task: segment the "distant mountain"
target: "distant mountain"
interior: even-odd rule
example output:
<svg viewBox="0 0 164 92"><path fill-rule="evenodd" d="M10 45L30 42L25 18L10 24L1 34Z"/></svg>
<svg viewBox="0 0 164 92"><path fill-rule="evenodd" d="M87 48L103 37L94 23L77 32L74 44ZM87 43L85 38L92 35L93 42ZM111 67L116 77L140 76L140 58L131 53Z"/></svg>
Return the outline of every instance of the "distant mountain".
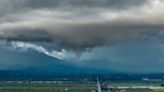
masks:
<svg viewBox="0 0 164 92"><path fill-rule="evenodd" d="M26 52L22 52L11 50L4 49L0 48L0 80L8 80L27 79L42 79L44 75L45 80L47 78L49 78L57 75L68 74L98 74L111 73L115 73L115 71L112 71L97 69L85 67L77 66L74 64L69 63L55 58L50 57L41 53L31 50Z"/></svg>
<svg viewBox="0 0 164 92"><path fill-rule="evenodd" d="M57 77L58 76L73 75L92 74L107 74L107 73L107 71L92 69L84 68L80 68L74 67L63 65L64 66L60 66L53 68L27 68L23 69L11 70L0 70L0 80L52 80L52 79ZM50 69L57 69L56 71L52 70ZM111 73L109 73L108 71L109 74L113 74Z"/></svg>
<svg viewBox="0 0 164 92"><path fill-rule="evenodd" d="M0 69L1 70L16 72L21 72L27 74L36 74L37 76L37 73L54 74L59 73L61 74L64 73L74 74L74 73L78 74L85 73L93 74L98 73L113 73L117 71L112 71L100 69L91 68L83 66L82 68L82 66L78 66L75 64L64 61L54 58L50 57L40 53L34 52L30 52L25 53L21 53L19 56L18 53L14 53L14 55L18 55L19 57L10 61L9 61L10 59L9 58L6 62L10 64L11 68L10 67L2 69ZM16 62L16 63L13 62L17 61Z"/></svg>

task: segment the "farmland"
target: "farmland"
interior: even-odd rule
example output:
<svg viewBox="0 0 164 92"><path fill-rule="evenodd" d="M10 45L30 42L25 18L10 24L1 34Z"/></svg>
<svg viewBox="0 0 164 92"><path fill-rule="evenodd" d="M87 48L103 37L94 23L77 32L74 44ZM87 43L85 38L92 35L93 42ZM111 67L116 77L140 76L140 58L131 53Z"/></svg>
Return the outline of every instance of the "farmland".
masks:
<svg viewBox="0 0 164 92"><path fill-rule="evenodd" d="M73 92L91 92L89 91L96 88L96 86L95 85L89 84L1 84L0 87L0 92L68 92L66 91Z"/></svg>
<svg viewBox="0 0 164 92"><path fill-rule="evenodd" d="M0 92L91 92L91 90L95 90L97 89L96 84L5 84L1 83L0 86ZM164 92L164 89L158 88L160 89L154 89L148 88L151 86L147 86L147 88L143 88L145 86L141 86L141 89L136 87L140 87L139 85L135 87L136 86L129 86L131 84L128 84L128 86L122 85L124 84L117 84L117 86L116 88L116 83L115 85L114 83L115 87L113 91L114 92L120 92L124 91L129 92ZM103 90L102 92L107 92L107 90ZM156 87L155 85L154 88ZM134 85L133 83L132 85Z"/></svg>

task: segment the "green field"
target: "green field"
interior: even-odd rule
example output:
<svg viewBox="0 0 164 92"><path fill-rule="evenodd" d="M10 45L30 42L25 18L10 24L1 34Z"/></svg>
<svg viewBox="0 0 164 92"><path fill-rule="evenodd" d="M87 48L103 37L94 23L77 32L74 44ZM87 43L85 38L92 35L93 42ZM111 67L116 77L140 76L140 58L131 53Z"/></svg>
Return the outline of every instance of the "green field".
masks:
<svg viewBox="0 0 164 92"><path fill-rule="evenodd" d="M0 92L91 92L91 90L95 90L97 88L96 85L97 84L0 84ZM127 91L125 92L164 92L164 90L160 89L155 90L147 89L123 89ZM117 89L117 91L115 90L114 92L121 92L122 89ZM103 92L107 92L107 90L105 91L101 91Z"/></svg>
<svg viewBox="0 0 164 92"><path fill-rule="evenodd" d="M1 84L0 87L0 92L90 92L90 90L95 89L96 89L96 86L91 84L55 84L57 85L53 84Z"/></svg>

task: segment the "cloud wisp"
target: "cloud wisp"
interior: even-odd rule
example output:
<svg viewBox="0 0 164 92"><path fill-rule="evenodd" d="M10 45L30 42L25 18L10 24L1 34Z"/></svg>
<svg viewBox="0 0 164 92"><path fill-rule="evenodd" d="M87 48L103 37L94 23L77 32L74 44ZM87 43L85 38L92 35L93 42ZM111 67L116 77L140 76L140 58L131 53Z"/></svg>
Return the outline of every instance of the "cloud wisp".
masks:
<svg viewBox="0 0 164 92"><path fill-rule="evenodd" d="M71 59L71 56L73 59L74 53L70 52L65 51L67 50L62 49L61 51L53 50L48 50L42 46L37 45L35 44L22 42L18 42L14 41L16 42L11 42L11 47L14 49L19 49L25 51L30 50L28 49L34 50L40 53L42 53L48 56L59 59L60 60L64 60Z"/></svg>

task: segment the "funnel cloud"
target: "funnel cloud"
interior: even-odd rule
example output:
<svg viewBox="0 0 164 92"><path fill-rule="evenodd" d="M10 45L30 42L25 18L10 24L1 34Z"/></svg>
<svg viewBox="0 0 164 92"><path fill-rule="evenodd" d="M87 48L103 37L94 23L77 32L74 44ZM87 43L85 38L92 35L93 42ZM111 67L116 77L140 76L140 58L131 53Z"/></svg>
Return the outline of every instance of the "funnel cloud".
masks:
<svg viewBox="0 0 164 92"><path fill-rule="evenodd" d="M0 3L0 40L10 43L10 47L18 50L23 49L32 49L45 55L63 60L70 60L70 58L76 61L78 56L78 61L83 60L86 53L91 53L97 48L101 48L106 47L111 48L118 45L128 43L128 44L138 42L147 42L162 41L164 38L164 11L163 13L164 5L164 0L1 0ZM52 44L56 44L58 49L54 48L50 51L49 48L42 46L45 43ZM42 45L38 45L37 43L42 43Z"/></svg>

